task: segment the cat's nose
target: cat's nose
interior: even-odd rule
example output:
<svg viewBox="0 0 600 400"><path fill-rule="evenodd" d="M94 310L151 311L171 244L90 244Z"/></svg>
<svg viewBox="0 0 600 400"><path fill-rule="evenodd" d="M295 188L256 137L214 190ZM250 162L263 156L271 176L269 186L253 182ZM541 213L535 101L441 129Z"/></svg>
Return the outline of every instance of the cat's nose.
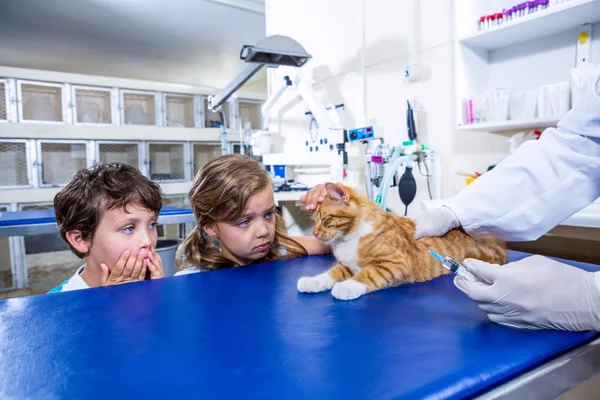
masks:
<svg viewBox="0 0 600 400"><path fill-rule="evenodd" d="M319 235L318 234L317 230L313 230L313 235L318 238Z"/></svg>

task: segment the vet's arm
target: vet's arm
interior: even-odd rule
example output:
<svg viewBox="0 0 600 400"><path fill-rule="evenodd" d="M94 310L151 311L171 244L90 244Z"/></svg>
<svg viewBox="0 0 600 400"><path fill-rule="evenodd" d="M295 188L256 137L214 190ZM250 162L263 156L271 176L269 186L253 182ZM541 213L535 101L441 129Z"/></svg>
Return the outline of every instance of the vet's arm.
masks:
<svg viewBox="0 0 600 400"><path fill-rule="evenodd" d="M330 246L325 244L321 241L311 236L297 236L292 238L304 247L308 254L309 255L323 255L332 253Z"/></svg>

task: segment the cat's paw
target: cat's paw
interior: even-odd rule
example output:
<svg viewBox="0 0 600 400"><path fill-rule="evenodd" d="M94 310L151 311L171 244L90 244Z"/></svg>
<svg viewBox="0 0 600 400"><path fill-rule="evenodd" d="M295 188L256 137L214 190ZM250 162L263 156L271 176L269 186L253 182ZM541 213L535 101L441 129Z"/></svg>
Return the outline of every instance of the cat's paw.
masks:
<svg viewBox="0 0 600 400"><path fill-rule="evenodd" d="M336 282L328 273L324 273L314 277L303 277L298 280L297 287L299 292L306 293L316 293L325 291L330 289L334 286Z"/></svg>
<svg viewBox="0 0 600 400"><path fill-rule="evenodd" d="M332 290L332 294L336 299L341 300L352 300L357 298L361 296L367 292L367 286L352 279L351 279L335 284Z"/></svg>

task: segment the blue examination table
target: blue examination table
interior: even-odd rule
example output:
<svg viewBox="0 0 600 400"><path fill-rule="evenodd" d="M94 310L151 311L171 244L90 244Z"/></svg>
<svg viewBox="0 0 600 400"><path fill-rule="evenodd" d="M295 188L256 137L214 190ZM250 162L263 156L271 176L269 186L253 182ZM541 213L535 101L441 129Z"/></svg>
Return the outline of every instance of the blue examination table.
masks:
<svg viewBox="0 0 600 400"><path fill-rule="evenodd" d="M406 285L369 294L349 303L335 300L328 292L312 295L297 293L296 282L300 276L318 274L334 264L333 257L310 257L109 287L0 301L0 397L49 399L182 398L247 398L390 399L527 398L549 398L598 373L598 348L594 334L550 331L523 331L490 323L474 303L455 288L449 275L425 283ZM594 271L600 267L571 262L578 267ZM522 258L525 254L511 251L510 260Z"/></svg>

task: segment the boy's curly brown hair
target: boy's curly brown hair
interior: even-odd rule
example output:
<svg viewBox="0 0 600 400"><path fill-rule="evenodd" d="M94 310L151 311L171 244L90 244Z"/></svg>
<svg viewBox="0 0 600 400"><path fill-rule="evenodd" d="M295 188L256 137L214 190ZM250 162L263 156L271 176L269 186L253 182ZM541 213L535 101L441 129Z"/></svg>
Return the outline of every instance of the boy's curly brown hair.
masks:
<svg viewBox="0 0 600 400"><path fill-rule="evenodd" d="M73 248L66 238L66 233L73 230L79 230L84 240L92 240L97 227L104 211L120 207L125 210L128 204L137 204L158 215L162 207L163 194L159 185L145 177L138 169L130 165L114 163L100 163L88 168L82 169L76 172L71 181L57 193L54 199L54 208L57 222L61 236L69 245L74 254L81 258L86 255Z"/></svg>

